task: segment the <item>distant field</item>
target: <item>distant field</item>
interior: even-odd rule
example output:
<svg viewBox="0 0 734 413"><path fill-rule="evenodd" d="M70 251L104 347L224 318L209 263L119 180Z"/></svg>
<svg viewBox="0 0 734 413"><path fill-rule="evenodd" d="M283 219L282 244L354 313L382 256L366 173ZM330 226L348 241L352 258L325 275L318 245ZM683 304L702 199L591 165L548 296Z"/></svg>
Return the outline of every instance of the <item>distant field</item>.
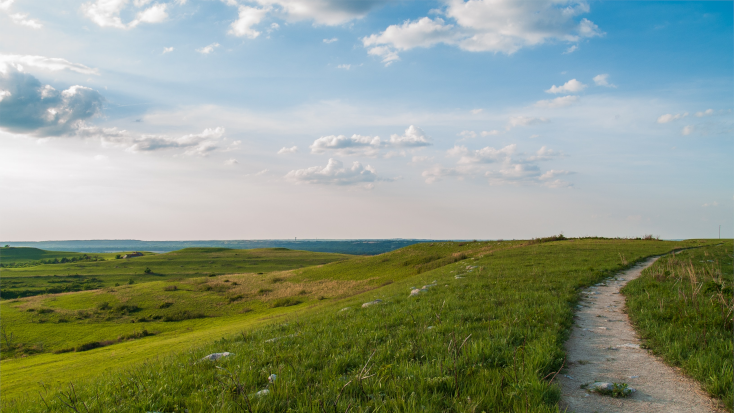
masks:
<svg viewBox="0 0 734 413"><path fill-rule="evenodd" d="M58 260L75 258L79 258L95 254L86 254L75 252L53 251L48 251L36 248L24 247L4 247L0 249L0 264L5 265L32 263L34 263L44 260Z"/></svg>
<svg viewBox="0 0 734 413"><path fill-rule="evenodd" d="M266 385L267 374L277 373L280 381L271 388L271 397L251 399L253 411L320 411L320 402L346 411L348 405L360 411L557 411L558 389L547 379L563 362L563 345L580 290L647 256L669 252L672 248L707 244L700 241L567 240L551 242L509 242L425 243L374 257L359 257L320 266L271 273L198 277L133 284L99 290L7 300L0 303L2 314L30 335L16 338L30 347L43 343L43 354L24 353L26 358L5 359L0 363L3 411L46 411L31 394L22 399L40 380L50 386L44 397L52 411L63 411L63 395L52 390L66 382L74 382L77 395L92 411L238 411L237 405ZM243 386L230 383L225 371L193 361L213 351L229 351L235 354L222 363ZM175 321L180 311L206 316ZM407 293L426 284L427 290L410 299ZM378 298L383 301L365 309L360 304ZM97 342L106 346L88 349L83 344ZM144 329L154 335L133 337ZM268 345L265 339L284 337ZM70 350L56 355L46 351ZM153 356L145 366L138 363Z"/></svg>
<svg viewBox="0 0 734 413"><path fill-rule="evenodd" d="M131 282L136 283L234 273L263 273L324 264L338 260L343 260L351 257L343 254L321 253L288 250L281 248L250 250L235 250L223 248L188 248L183 250L160 254L144 253L147 255L126 259L115 259L116 254L103 254L104 261L83 261L72 263L46 264L20 268L0 268L0 276L2 283L0 297L11 298L43 294L87 290L126 284Z"/></svg>

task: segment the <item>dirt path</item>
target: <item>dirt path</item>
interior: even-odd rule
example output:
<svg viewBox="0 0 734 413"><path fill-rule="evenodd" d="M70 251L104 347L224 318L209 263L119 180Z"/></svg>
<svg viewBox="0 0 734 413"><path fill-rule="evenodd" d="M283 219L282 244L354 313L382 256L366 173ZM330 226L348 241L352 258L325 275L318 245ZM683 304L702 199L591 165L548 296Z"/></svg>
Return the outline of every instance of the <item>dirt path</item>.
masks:
<svg viewBox="0 0 734 413"><path fill-rule="evenodd" d="M668 366L659 359L640 347L640 342L624 310L624 296L618 292L628 281L638 277L643 269L653 264L656 259L651 259L605 282L583 291L585 297L577 311L573 330L570 339L566 342L567 360L567 372L558 375L562 390L561 408L575 413L638 412L659 412L663 413L690 412L724 412L716 407L715 402L704 393L697 382L680 374L677 369ZM626 383L636 390L629 398L614 398L590 392L581 387L595 382Z"/></svg>

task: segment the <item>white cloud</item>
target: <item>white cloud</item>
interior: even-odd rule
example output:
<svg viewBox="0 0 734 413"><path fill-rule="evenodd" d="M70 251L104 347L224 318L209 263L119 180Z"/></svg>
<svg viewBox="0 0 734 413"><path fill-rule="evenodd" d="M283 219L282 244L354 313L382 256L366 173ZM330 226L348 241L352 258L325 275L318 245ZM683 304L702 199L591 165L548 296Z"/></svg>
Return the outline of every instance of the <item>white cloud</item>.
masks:
<svg viewBox="0 0 734 413"><path fill-rule="evenodd" d="M492 147L487 147L477 150L470 150L464 146L457 145L447 151L448 156L459 157L458 164L462 165L486 163L492 163L506 161L516 152L516 144L511 144L500 149L496 149Z"/></svg>
<svg viewBox="0 0 734 413"><path fill-rule="evenodd" d="M272 8L272 12L280 17L291 21L312 20L316 23L331 26L344 24L352 20L358 19L363 17L376 7L381 5L387 2L387 0L365 0L355 1L333 0L253 0L266 8Z"/></svg>
<svg viewBox="0 0 734 413"><path fill-rule="evenodd" d="M232 158L227 160L224 162L226 166L227 165L231 166L239 164L239 163L236 159Z"/></svg>
<svg viewBox="0 0 734 413"><path fill-rule="evenodd" d="M276 30L280 28L280 25L277 23L273 22L270 26L270 31Z"/></svg>
<svg viewBox="0 0 734 413"><path fill-rule="evenodd" d="M589 7L585 0L574 0L523 2L511 0L447 0L446 9L442 13L447 18L453 20L456 24L448 23L438 16L434 19L424 17L414 21L406 21L399 25L391 25L381 33L371 35L362 39L364 47L370 47L370 54L392 58L387 63L398 60L397 53L417 47L429 47L441 43L457 46L463 50L478 52L490 51L511 54L524 47L539 45L549 41L577 42L583 38L599 36L603 34L595 24L587 19L575 20L578 15L589 12ZM375 50L378 46L383 49Z"/></svg>
<svg viewBox="0 0 734 413"><path fill-rule="evenodd" d="M539 179L544 180L550 180L555 178L558 176L574 174L574 172L572 172L564 170L552 170L552 169L540 175Z"/></svg>
<svg viewBox="0 0 734 413"><path fill-rule="evenodd" d="M382 62L385 63L385 66L388 66L394 62L400 60L398 53L390 48L386 46L377 46L379 47L374 47L369 50L368 54L377 56L382 58Z"/></svg>
<svg viewBox="0 0 734 413"><path fill-rule="evenodd" d="M182 149L184 155L206 156L211 152L220 148L220 144L225 131L223 127L209 128L198 134L189 134L178 137L173 137L166 135L159 135L145 134L139 135L115 128L82 127L77 132L78 136L86 138L99 138L104 145L121 147L131 152L149 152L178 149Z"/></svg>
<svg viewBox="0 0 734 413"><path fill-rule="evenodd" d="M195 50L198 52L202 54L208 54L214 51L216 47L217 48L221 46L216 42L206 46Z"/></svg>
<svg viewBox="0 0 734 413"><path fill-rule="evenodd" d="M718 202L715 201L711 203L706 203L701 206L703 207L714 207L718 206Z"/></svg>
<svg viewBox="0 0 734 413"><path fill-rule="evenodd" d="M457 135L460 136L464 139L469 139L476 138L477 136L476 132L468 130L464 130Z"/></svg>
<svg viewBox="0 0 734 413"><path fill-rule="evenodd" d="M104 99L96 90L78 85L72 86L60 92L49 85L43 85L34 76L19 71L11 65L0 66L0 88L3 92L0 101L0 128L12 132L32 135L40 137L71 135L87 120L101 114Z"/></svg>
<svg viewBox="0 0 734 413"><path fill-rule="evenodd" d="M378 136L366 136L354 134L350 137L343 135L336 135L324 136L316 139L310 147L313 154L319 154L331 151L341 156L356 155L367 156L371 157L378 156L381 148L418 148L431 145L430 141L419 127L412 125L405 130L403 135L394 134L390 136L390 139L385 141Z"/></svg>
<svg viewBox="0 0 734 413"><path fill-rule="evenodd" d="M245 6L239 6L238 10L239 14L238 19L232 23L229 33L239 37L246 37L252 39L257 38L261 33L252 27L259 24L268 12L268 8L260 8Z"/></svg>
<svg viewBox="0 0 734 413"><path fill-rule="evenodd" d="M578 50L578 46L576 45L572 45L563 52L563 54L570 54Z"/></svg>
<svg viewBox="0 0 734 413"><path fill-rule="evenodd" d="M316 154L321 154L329 151L333 151L339 155L351 155L376 156L382 144L382 142L379 136L372 137L354 134L350 138L343 135L336 135L324 136L317 139L310 145L311 153Z"/></svg>
<svg viewBox="0 0 734 413"><path fill-rule="evenodd" d="M339 69L350 70L351 66L351 64L341 64L336 67Z"/></svg>
<svg viewBox="0 0 734 413"><path fill-rule="evenodd" d="M694 131L695 127L692 125L687 125L682 129L681 134L685 136L689 135Z"/></svg>
<svg viewBox="0 0 734 413"><path fill-rule="evenodd" d="M447 168L439 165L435 165L429 169L422 172L422 176L425 180L425 182L431 184L436 182L440 180L445 177L457 177L462 180L465 175L465 173L457 168Z"/></svg>
<svg viewBox="0 0 734 413"><path fill-rule="evenodd" d="M665 114L661 116L657 119L657 123L663 124L667 123L684 118L688 115L687 111L686 113L673 115L671 114Z"/></svg>
<svg viewBox="0 0 734 413"><path fill-rule="evenodd" d="M140 11L136 14L136 18L128 23L123 23L120 16L121 12L129 6L129 0L95 0L81 6L82 13L88 18L101 27L110 27L122 29L128 29L136 27L141 23L159 23L165 20L168 16L167 12L168 4L164 3L156 3L146 9ZM133 6L137 8L142 8L148 5L149 1L141 1L137 0L133 2Z"/></svg>
<svg viewBox="0 0 734 413"><path fill-rule="evenodd" d="M559 97L554 99L548 100L541 100L535 103L535 106L541 108L560 108L569 106L578 101L578 96L568 95L569 96Z"/></svg>
<svg viewBox="0 0 734 413"><path fill-rule="evenodd" d="M15 66L19 65L53 71L65 70L69 70L83 74L91 74L98 75L99 73L97 69L93 69L81 64L69 62L68 60L60 58L51 58L42 56L22 55L8 55L0 54L0 71L2 70L2 66L9 65Z"/></svg>
<svg viewBox="0 0 734 413"><path fill-rule="evenodd" d="M323 39L323 43L324 43L328 44L333 43L338 41L338 38L334 37L334 38L327 39Z"/></svg>
<svg viewBox="0 0 734 413"><path fill-rule="evenodd" d="M38 20L28 19L28 14L18 13L13 14L9 14L9 16L14 23L26 26L34 29L38 29L42 28L42 24L37 21Z"/></svg>
<svg viewBox="0 0 734 413"><path fill-rule="evenodd" d="M471 114L476 115L481 113L482 111L483 113L483 109L479 108L475 109L474 109L470 111Z"/></svg>
<svg viewBox="0 0 734 413"><path fill-rule="evenodd" d="M593 82L594 81L596 85L601 86L616 88L615 84L610 84L608 81L609 74L599 74L593 78Z"/></svg>
<svg viewBox="0 0 734 413"><path fill-rule="evenodd" d="M8 91L4 90L0 90L0 103L5 97L9 97L12 96L12 93Z"/></svg>
<svg viewBox="0 0 734 413"><path fill-rule="evenodd" d="M413 125L410 125L405 131L403 135L392 134L390 138L389 145L393 147L408 147L412 148L428 146L432 144L431 143L420 128Z"/></svg>
<svg viewBox="0 0 734 413"><path fill-rule="evenodd" d="M326 167L317 166L291 171L284 177L290 181L296 183L330 185L363 185L370 189L378 179L376 172L370 165L364 166L359 162L354 162L350 168L345 168L342 162L330 158Z"/></svg>
<svg viewBox="0 0 734 413"><path fill-rule="evenodd" d="M14 0L0 0L0 10L8 10L10 7L14 2Z"/></svg>
<svg viewBox="0 0 734 413"><path fill-rule="evenodd" d="M499 135L501 132L497 130L493 130L489 131L482 131L481 134L482 137L497 135Z"/></svg>
<svg viewBox="0 0 734 413"><path fill-rule="evenodd" d="M544 123L548 123L551 121L546 118L542 118L519 116L514 117L510 117L507 124L506 129L509 130L515 127L522 126L529 126Z"/></svg>
<svg viewBox="0 0 734 413"><path fill-rule="evenodd" d="M549 149L545 146L543 146L532 156L523 161L525 162L529 162L544 161L549 160L555 157L562 156L559 152Z"/></svg>
<svg viewBox="0 0 734 413"><path fill-rule="evenodd" d="M282 148L276 153L278 154L282 154L297 153L298 151L298 150L297 146L293 146L289 148L288 147L284 147Z"/></svg>
<svg viewBox="0 0 734 413"><path fill-rule="evenodd" d="M532 139L540 137L542 135L536 134L532 134L534 135L530 135L529 138Z"/></svg>
<svg viewBox="0 0 734 413"><path fill-rule="evenodd" d="M576 93L581 91L588 86L580 82L575 79L571 79L562 86L556 86L554 85L549 89L544 92L556 94L561 93Z"/></svg>
<svg viewBox="0 0 734 413"><path fill-rule="evenodd" d="M707 110L699 112L696 112L695 115L697 117L701 117L710 116L714 114L715 113L713 109L707 109Z"/></svg>
<svg viewBox="0 0 734 413"><path fill-rule="evenodd" d="M174 47L164 47L164 48L162 53L164 54L169 53L173 51L174 51Z"/></svg>

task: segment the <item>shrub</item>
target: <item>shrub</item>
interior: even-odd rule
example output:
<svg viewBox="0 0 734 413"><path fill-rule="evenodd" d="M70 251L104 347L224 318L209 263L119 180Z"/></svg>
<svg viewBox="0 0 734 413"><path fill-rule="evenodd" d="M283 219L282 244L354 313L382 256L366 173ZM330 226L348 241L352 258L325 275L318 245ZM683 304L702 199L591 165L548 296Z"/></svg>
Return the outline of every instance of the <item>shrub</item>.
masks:
<svg viewBox="0 0 734 413"><path fill-rule="evenodd" d="M172 302L164 302L159 305L160 310L161 309L163 309L171 307L174 303Z"/></svg>
<svg viewBox="0 0 734 413"><path fill-rule="evenodd" d="M272 308L281 307L293 306L302 303L302 301L291 297L287 297L289 298L284 298L276 300L270 304Z"/></svg>
<svg viewBox="0 0 734 413"><path fill-rule="evenodd" d="M178 289L179 288L175 285L169 285L171 286L167 286L162 290L167 291L177 291Z"/></svg>
<svg viewBox="0 0 734 413"><path fill-rule="evenodd" d="M181 321L191 319L205 318L206 316L205 314L198 312L192 312L188 310L183 310L172 314L164 316L163 319L164 322L170 322Z"/></svg>

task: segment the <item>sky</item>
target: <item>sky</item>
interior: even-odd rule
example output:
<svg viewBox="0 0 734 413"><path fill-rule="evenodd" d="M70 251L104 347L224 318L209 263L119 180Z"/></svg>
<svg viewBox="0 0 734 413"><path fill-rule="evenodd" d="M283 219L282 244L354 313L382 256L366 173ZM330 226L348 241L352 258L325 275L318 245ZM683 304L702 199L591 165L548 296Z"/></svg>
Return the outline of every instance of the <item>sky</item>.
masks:
<svg viewBox="0 0 734 413"><path fill-rule="evenodd" d="M325 0L0 0L0 239L11 241L93 239L191 240L198 239L344 239L367 238L518 239L553 235L622 237L657 236L667 239L719 237L734 237L734 101L734 2L447 0L443 1Z"/></svg>

